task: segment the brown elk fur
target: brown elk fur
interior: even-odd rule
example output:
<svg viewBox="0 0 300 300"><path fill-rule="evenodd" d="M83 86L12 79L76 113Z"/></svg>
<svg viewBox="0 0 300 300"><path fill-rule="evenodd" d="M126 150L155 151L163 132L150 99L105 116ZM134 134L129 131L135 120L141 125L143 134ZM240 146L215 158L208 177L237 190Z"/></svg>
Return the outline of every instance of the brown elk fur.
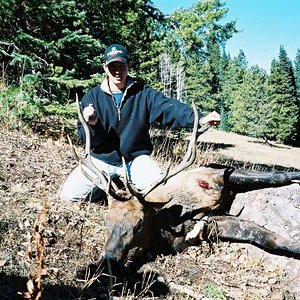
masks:
<svg viewBox="0 0 300 300"><path fill-rule="evenodd" d="M224 185L223 174L225 169L201 168L185 171L176 175L165 184L160 186L149 194L145 199L147 204L143 205L133 196L129 200L123 201L112 199L109 202L109 210L106 217L107 231L106 252L111 252L113 247L115 258L120 259L124 255L117 249L122 249L126 244L124 251L125 253L128 247L133 248L139 246L144 249L148 247L148 239L140 235L151 236L146 233L148 226L151 231L151 219L156 212L161 208L167 209L175 205L180 205L197 212L196 218L199 219L208 211L220 208L222 204L221 197ZM143 222L143 231L139 232L136 227Z"/></svg>
<svg viewBox="0 0 300 300"><path fill-rule="evenodd" d="M106 218L107 230L107 240L105 246L105 252L109 257L119 261L128 259L133 260L135 256L146 251L157 253L174 253L180 244L184 242L186 236L203 216L210 215L209 221L203 231L198 234L197 240L215 236L232 240L249 241L271 251L282 251L286 254L295 253L295 257L300 254L300 249L292 242L252 222L241 220L235 217L213 215L226 212L226 208L234 198L236 186L230 180L231 173L234 177L249 175L253 176L255 183L261 174L260 172L255 173L236 170L236 172L229 168L215 168L201 167L182 172L169 179L165 184L161 185L145 197L146 202L142 204L133 196L128 200L112 200ZM272 172L268 174L274 186L285 185L291 183L288 179L288 173ZM293 178L299 178L299 173L293 173ZM278 175L284 177L284 181L277 179ZM251 184L247 184L246 188L251 189ZM217 223L217 228L211 225Z"/></svg>

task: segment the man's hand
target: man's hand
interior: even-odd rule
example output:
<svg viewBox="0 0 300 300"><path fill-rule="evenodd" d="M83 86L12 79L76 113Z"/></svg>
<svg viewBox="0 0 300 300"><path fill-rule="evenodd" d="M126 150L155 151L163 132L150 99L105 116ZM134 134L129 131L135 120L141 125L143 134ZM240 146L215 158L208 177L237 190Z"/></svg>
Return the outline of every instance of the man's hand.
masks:
<svg viewBox="0 0 300 300"><path fill-rule="evenodd" d="M220 123L221 119L219 114L215 111L214 111L210 113L204 117L199 120L200 125L202 125L202 126L208 123L211 125L216 126L218 126Z"/></svg>
<svg viewBox="0 0 300 300"><path fill-rule="evenodd" d="M89 106L85 107L83 111L83 116L86 122L89 122L89 124L94 125L97 123L97 113L92 104L89 104Z"/></svg>

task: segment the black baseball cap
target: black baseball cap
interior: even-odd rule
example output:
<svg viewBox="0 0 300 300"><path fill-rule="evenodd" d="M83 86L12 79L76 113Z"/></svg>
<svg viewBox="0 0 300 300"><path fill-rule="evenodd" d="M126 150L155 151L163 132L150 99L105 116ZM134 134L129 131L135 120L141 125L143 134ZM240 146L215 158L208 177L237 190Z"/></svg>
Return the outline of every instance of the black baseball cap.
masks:
<svg viewBox="0 0 300 300"><path fill-rule="evenodd" d="M126 65L129 61L129 54L126 48L123 46L119 44L114 44L112 45L111 45L105 50L104 55L104 60L107 65L113 62L119 62L126 63Z"/></svg>

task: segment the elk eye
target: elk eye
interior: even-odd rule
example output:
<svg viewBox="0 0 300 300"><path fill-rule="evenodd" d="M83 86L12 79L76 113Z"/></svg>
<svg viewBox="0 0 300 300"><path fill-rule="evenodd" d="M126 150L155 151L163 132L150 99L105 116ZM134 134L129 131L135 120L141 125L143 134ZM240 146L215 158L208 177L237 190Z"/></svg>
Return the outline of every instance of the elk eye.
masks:
<svg viewBox="0 0 300 300"><path fill-rule="evenodd" d="M210 189L211 188L209 184L209 183L203 180L199 180L201 179L197 180L198 185L203 188L208 189Z"/></svg>
<svg viewBox="0 0 300 300"><path fill-rule="evenodd" d="M142 222L143 224L142 219L140 219L133 229L133 232L134 234L139 231L142 226Z"/></svg>

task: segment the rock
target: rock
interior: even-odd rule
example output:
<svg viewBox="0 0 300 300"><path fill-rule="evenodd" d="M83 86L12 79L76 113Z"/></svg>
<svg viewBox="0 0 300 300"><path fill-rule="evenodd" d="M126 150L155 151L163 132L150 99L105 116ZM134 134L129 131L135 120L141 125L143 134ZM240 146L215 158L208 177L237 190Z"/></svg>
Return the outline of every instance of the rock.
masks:
<svg viewBox="0 0 300 300"><path fill-rule="evenodd" d="M244 207L244 208L239 218L252 221L262 226L287 238L300 242L300 185L296 184L277 188L269 188L238 194L235 199L229 213L235 215ZM271 254L251 245L242 245L247 248L248 252L251 257L260 257L265 265L270 269L278 267L282 268L286 272L286 277L290 279L288 283L296 297L296 299L300 298L300 284L299 280L300 268L300 260Z"/></svg>

